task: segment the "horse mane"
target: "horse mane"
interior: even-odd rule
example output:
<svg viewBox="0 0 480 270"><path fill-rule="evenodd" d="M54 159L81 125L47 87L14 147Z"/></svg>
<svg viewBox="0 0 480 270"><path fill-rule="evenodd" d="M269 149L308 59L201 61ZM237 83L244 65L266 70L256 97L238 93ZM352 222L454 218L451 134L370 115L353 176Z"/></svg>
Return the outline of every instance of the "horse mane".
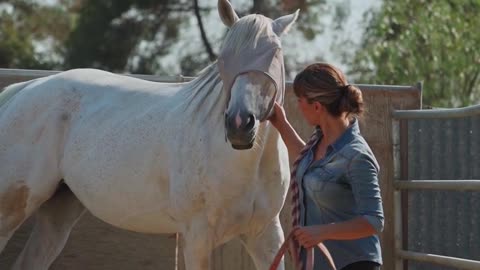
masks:
<svg viewBox="0 0 480 270"><path fill-rule="evenodd" d="M191 110L194 116L201 111L207 110L205 117L207 117L214 109L219 102L219 100L222 96L223 83L222 83L216 62L203 69L201 72L194 80L186 84L185 89L185 110Z"/></svg>

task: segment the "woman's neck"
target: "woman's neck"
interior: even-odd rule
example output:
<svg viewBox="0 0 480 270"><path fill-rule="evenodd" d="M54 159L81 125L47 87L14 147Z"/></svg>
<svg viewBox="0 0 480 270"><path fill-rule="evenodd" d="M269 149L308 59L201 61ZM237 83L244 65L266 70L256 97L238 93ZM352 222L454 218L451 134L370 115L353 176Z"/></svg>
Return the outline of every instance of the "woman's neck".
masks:
<svg viewBox="0 0 480 270"><path fill-rule="evenodd" d="M323 123L319 123L321 129L323 134L322 143L326 146L333 144L345 131L349 126L350 122L348 118L348 117L342 115L341 117L329 117L324 120Z"/></svg>

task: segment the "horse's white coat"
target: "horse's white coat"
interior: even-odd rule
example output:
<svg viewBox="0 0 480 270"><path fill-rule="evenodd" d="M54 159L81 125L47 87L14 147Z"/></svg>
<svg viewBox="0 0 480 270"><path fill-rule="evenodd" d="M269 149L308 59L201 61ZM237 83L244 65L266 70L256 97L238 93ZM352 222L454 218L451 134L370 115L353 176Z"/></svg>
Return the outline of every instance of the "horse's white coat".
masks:
<svg viewBox="0 0 480 270"><path fill-rule="evenodd" d="M229 240L239 236L252 256L258 269L267 269L283 240L283 235L278 216L286 195L288 184L289 168L286 148L275 129L265 122L258 125L255 144L251 150L235 151L225 139L224 112L229 96L223 88L216 65L212 65L193 82L175 84L155 83L92 69L71 70L52 76L12 86L8 90L22 89L0 108L0 252L17 227L56 192L62 179L74 195L69 197L73 208L78 206L71 197L76 197L93 215L112 225L137 232L164 233L180 232L185 242L185 257L187 270L208 269L211 250ZM27 248L15 265L16 269L25 269L34 264L37 269L47 269L63 246L63 242L55 244L55 252L42 259L31 256ZM68 209L56 210L47 205L43 211L59 219L67 215ZM246 81L242 78L232 86L233 99L246 87ZM72 216L62 225L65 231L61 239L64 241L78 216ZM32 236L31 245L39 245L38 240ZM287 27L294 21L293 17L283 28Z"/></svg>

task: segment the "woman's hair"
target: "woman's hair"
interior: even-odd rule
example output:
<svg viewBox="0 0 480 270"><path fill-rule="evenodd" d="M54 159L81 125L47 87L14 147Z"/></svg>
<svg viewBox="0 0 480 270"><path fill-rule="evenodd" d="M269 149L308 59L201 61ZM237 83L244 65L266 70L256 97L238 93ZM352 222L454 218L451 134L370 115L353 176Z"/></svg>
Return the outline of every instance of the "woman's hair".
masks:
<svg viewBox="0 0 480 270"><path fill-rule="evenodd" d="M348 84L344 74L337 68L329 64L323 63L316 63L308 66L295 77L293 85L294 92L297 97L305 97L311 103L316 101L325 106L330 114L334 116L339 116L343 113L361 115L364 110L364 106L362 92L355 86Z"/></svg>

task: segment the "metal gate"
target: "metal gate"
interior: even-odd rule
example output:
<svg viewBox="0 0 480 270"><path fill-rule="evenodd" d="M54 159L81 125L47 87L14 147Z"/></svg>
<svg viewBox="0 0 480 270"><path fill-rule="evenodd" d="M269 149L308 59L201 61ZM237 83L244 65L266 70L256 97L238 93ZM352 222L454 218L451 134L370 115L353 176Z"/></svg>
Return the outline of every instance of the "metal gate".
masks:
<svg viewBox="0 0 480 270"><path fill-rule="evenodd" d="M391 114L394 119L393 126L395 162L395 175L393 196L394 200L395 270L409 269L409 265L404 261L410 261L434 264L438 267L450 267L440 269L480 269L480 261L449 256L412 251L408 249L409 245L408 241L410 232L408 225L419 220L409 214L417 209L409 209L409 196L413 192L421 190L448 191L467 191L480 192L480 180L468 179L453 180L441 179L409 179L411 174L409 170L412 164L409 160L409 143L418 138L412 138L412 134L408 133L412 131L412 123L416 121L423 121L422 127L429 128L433 125L438 125L450 121L467 121L471 126L475 126L475 132L471 129L465 130L469 143L476 148L471 151L467 151L460 161L470 162L471 170L475 170L474 174L477 178L480 165L480 150L476 146L480 144L480 135L476 126L480 127L480 105L454 109L414 110L396 110ZM476 217L470 213L465 213L466 217L474 226L470 226L470 232L466 232L470 238L480 238L480 224L475 220L470 220ZM439 138L434 134L441 134L449 130L436 128L437 132L424 132L431 144L438 144ZM422 230L428 234L442 233L447 234L452 233L440 226L441 230L429 232L428 229ZM424 211L435 211L425 205L416 205ZM453 126L449 124L450 134L455 127L461 129L462 125ZM434 154L428 153L432 159L438 157L440 153ZM438 206L448 206L448 204L432 204ZM455 157L447 151L444 155ZM451 147L449 151L460 153ZM454 224L462 220L448 221ZM468 145L462 145L463 149L468 149ZM448 159L442 165L448 166ZM473 213L479 209L470 208ZM480 251L472 251L478 256ZM442 197L444 201L448 197ZM421 130L417 125L417 130ZM476 192L475 196L480 195Z"/></svg>

